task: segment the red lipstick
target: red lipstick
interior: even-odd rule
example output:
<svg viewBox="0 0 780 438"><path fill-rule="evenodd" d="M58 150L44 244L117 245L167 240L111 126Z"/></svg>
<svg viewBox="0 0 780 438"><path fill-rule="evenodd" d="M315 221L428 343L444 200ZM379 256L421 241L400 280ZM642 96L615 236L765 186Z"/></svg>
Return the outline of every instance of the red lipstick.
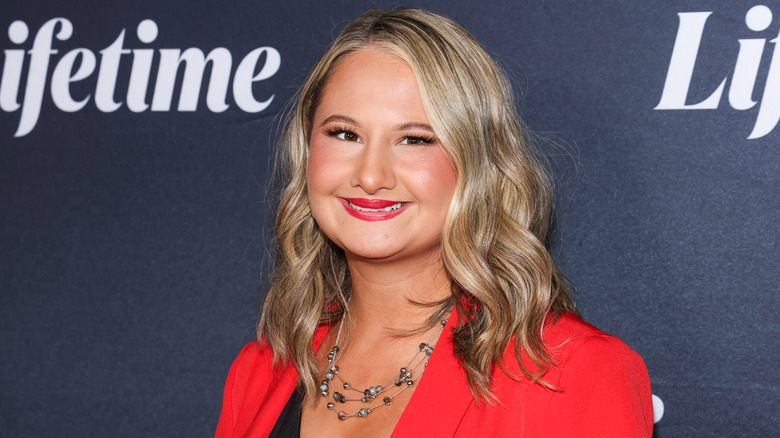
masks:
<svg viewBox="0 0 780 438"><path fill-rule="evenodd" d="M411 203L405 202L380 199L352 198L339 198L347 212L352 216L358 219L366 221L379 221L391 219L402 213Z"/></svg>

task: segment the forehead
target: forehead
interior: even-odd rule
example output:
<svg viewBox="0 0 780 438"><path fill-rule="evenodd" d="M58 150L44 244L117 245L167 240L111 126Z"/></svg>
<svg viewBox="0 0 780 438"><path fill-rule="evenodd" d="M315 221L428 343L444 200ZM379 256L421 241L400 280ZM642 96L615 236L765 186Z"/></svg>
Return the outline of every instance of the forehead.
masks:
<svg viewBox="0 0 780 438"><path fill-rule="evenodd" d="M412 69L404 60L385 51L373 48L366 48L346 55L334 66L323 88L318 108L328 109L332 106L343 107L349 105L357 109L369 106L412 110L410 109L422 110L422 100L416 78Z"/></svg>

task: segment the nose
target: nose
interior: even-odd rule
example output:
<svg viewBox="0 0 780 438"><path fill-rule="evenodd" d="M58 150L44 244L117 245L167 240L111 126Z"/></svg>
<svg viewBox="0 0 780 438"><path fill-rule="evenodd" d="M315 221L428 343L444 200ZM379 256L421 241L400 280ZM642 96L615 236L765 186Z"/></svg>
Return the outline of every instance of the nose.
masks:
<svg viewBox="0 0 780 438"><path fill-rule="evenodd" d="M393 158L390 150L390 146L382 144L378 142L366 143L361 153L356 158L355 167L350 181L351 187L360 187L366 194L374 194L383 189L393 189L396 184L396 178L393 166Z"/></svg>

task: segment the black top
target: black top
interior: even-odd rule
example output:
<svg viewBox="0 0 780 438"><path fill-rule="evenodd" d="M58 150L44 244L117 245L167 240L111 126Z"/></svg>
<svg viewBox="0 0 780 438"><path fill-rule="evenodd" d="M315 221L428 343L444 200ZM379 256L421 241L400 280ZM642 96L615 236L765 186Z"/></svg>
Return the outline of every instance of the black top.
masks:
<svg viewBox="0 0 780 438"><path fill-rule="evenodd" d="M302 395L296 390L294 390L278 419L268 438L299 438L300 434L300 430L301 414L303 399Z"/></svg>

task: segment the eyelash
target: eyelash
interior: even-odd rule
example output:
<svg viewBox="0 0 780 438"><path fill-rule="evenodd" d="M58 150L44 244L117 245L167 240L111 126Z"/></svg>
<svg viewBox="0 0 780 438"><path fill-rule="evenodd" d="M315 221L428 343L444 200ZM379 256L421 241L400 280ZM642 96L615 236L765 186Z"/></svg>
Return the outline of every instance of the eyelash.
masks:
<svg viewBox="0 0 780 438"><path fill-rule="evenodd" d="M423 145L432 144L436 142L436 138L432 136L422 135L410 135L403 138L406 143L402 144L413 145ZM328 136L333 137L338 137L343 134L349 134L353 135L358 138L361 137L355 133L351 130L345 127L334 126L336 127L329 128L326 132ZM410 139L412 141L417 141L417 143L409 143ZM353 141L349 140L339 138L344 141Z"/></svg>
<svg viewBox="0 0 780 438"><path fill-rule="evenodd" d="M403 138L408 142L405 144L417 145L421 144L423 145L432 144L436 142L436 138L432 136L419 135L417 136L407 136ZM418 143L408 143L409 140L415 140L420 142Z"/></svg>
<svg viewBox="0 0 780 438"><path fill-rule="evenodd" d="M330 128L326 131L328 136L333 137L337 137L341 135L342 134L351 134L359 138L359 136L349 129L348 129L344 127L337 127L339 126ZM350 140L342 139L341 140L348 141Z"/></svg>

